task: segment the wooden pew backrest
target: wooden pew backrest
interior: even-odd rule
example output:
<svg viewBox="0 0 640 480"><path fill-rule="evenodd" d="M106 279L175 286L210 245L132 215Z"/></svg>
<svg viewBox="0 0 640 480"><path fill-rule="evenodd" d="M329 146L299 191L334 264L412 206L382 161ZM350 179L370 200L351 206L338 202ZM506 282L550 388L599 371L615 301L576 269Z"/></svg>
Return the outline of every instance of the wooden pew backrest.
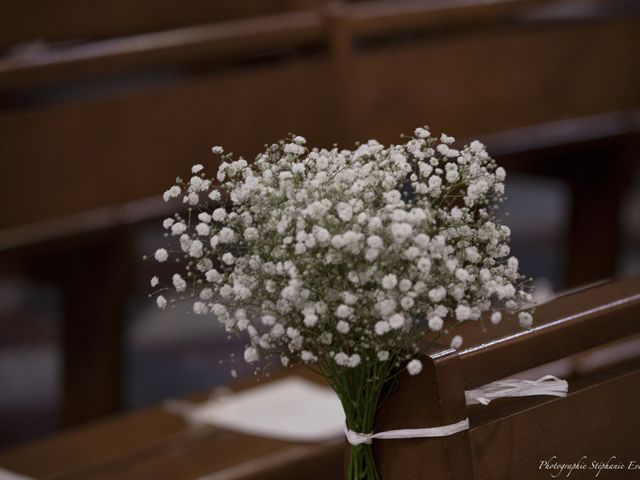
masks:
<svg viewBox="0 0 640 480"><path fill-rule="evenodd" d="M542 396L495 400L488 406L465 406L464 391L507 377L517 377L520 372L628 337L640 334L640 276L606 283L558 298L537 308L533 329L521 331L514 320L505 318L498 327L481 332L477 324L462 326L458 332L467 338L468 345L458 352L441 347L424 359L428 366L422 375L401 377L398 390L391 394L383 405L376 421L376 431L446 425L469 417L471 424L469 431L443 438L379 441L374 446L384 480L418 477L419 472L429 471L432 479L488 480L498 478L541 479L540 463L555 456L565 463L577 462L583 456L605 462L613 455L622 461L632 460L637 451L637 431L640 421L636 406L640 388L640 352L608 367L586 372L568 372L569 394L566 398Z"/></svg>

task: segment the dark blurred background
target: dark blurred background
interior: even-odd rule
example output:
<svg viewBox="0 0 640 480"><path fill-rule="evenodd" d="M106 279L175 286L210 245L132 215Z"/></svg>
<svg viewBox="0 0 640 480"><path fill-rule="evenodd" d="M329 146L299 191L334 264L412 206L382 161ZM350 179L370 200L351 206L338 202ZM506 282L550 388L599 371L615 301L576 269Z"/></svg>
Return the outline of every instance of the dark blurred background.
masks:
<svg viewBox="0 0 640 480"><path fill-rule="evenodd" d="M637 1L599 0L438 0L331 2L323 0L182 0L3 0L0 17L0 418L0 449L79 423L232 381L229 370L249 371L231 358L239 350L210 319L185 314L189 306L159 313L147 296L148 280L158 267L141 261L162 242L160 220L168 210L158 195L195 162L214 168L209 148L215 144L252 158L263 146L292 132L306 136L311 145L345 145L374 137L387 144L427 123L435 134L444 131L463 141L478 137L509 171L503 220L512 228L514 253L521 259L522 271L536 278L541 300L568 287L640 273L640 5Z"/></svg>

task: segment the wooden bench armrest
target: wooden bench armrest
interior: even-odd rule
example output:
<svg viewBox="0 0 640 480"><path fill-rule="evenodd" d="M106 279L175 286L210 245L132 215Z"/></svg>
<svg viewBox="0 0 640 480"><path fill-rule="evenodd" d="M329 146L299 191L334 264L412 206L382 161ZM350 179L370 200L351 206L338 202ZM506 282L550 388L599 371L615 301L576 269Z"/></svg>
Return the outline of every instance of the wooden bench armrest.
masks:
<svg viewBox="0 0 640 480"><path fill-rule="evenodd" d="M459 332L470 342L460 353L461 365L467 389L481 385L623 338L640 332L640 277L636 276L602 284L559 297L538 307L535 312L533 329L529 330L520 330L514 318L507 318L497 327L487 327L487 332L475 333L478 325L463 325Z"/></svg>

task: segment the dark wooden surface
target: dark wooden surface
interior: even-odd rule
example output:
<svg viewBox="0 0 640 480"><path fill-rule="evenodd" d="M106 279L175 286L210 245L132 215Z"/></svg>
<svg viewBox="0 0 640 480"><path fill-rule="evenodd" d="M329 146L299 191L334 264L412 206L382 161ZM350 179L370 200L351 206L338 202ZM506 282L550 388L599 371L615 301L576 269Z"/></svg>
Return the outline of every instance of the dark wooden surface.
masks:
<svg viewBox="0 0 640 480"><path fill-rule="evenodd" d="M464 391L539 366L543 372L539 376L556 373L555 367L547 362L566 358L571 365L573 355L595 348L599 351L610 348L609 341L640 334L640 276L603 284L558 298L537 308L535 328L522 331L513 319L505 319L499 327L488 326L485 333L477 323L467 323L455 333L466 335L467 347L458 352L445 348L424 358L426 369L416 377L402 375L399 388L382 407L376 428L415 428L453 423L466 417L470 418L470 430L443 438L376 441L375 450L381 466L381 479L386 480L420 478L421 472L428 472L429 479L527 479L550 478L550 471L539 470L540 462L555 455L566 463L577 462L584 454L591 460L607 461L612 454L626 461L636 459L640 448L637 432L640 427L640 416L635 407L640 389L640 350L632 358L590 371L568 371L564 376L569 382L568 398L544 397L517 398L496 400L488 406L464 406ZM594 471L572 473L572 478L594 478ZM618 477L609 474L601 478L633 478L634 472L625 471Z"/></svg>
<svg viewBox="0 0 640 480"><path fill-rule="evenodd" d="M144 32L151 32L217 21L230 20L312 7L321 2L313 0L272 0L256 2L251 0L186 0L178 3L168 0L152 1L142 0L132 3L126 0L94 0L86 2L81 0L63 0L52 3L45 0L5 0L2 4L3 15L0 21L0 49L29 41L57 42L91 40L124 36Z"/></svg>
<svg viewBox="0 0 640 480"><path fill-rule="evenodd" d="M430 357L425 357L423 372L417 376L401 375L397 391L391 393L377 414L374 431L434 427L456 423L467 417L464 394L464 381L458 355L452 350L444 349ZM426 438L374 442L374 452L382 479L421 478L428 472L431 478L471 479L473 475L471 449L467 431L447 438L440 439ZM446 471L446 477L441 477Z"/></svg>
<svg viewBox="0 0 640 480"><path fill-rule="evenodd" d="M470 417L474 420L470 431L475 479L535 479L548 478L559 471L539 470L541 460L550 460L555 456L566 463L573 463L586 456L590 465L592 460L605 462L614 456L625 463L637 459L640 448L637 432L640 427L640 416L637 411L637 397L640 393L640 361L636 360L608 376L597 376L584 378L570 382L571 391L567 398L559 399L552 397L542 400L513 401L514 406L506 406L506 402L491 404L480 418ZM597 477L605 479L632 479L638 476L637 472L625 470L616 472L604 471ZM583 479L594 478L596 471L573 472L570 478Z"/></svg>

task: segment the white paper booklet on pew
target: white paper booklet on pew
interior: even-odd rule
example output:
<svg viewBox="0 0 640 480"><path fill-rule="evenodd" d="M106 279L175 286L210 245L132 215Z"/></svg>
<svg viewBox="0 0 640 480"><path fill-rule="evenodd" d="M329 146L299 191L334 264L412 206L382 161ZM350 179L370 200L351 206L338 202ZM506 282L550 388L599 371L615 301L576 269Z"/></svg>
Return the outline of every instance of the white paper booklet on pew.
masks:
<svg viewBox="0 0 640 480"><path fill-rule="evenodd" d="M448 436L470 428L469 419L464 419L454 424L435 427L422 426L412 429L405 429L374 433L355 432L346 428L343 410L338 398L332 390L297 376L291 376L236 393L217 397L202 404L193 404L172 400L165 402L166 410L182 415L190 424L207 424L248 434L283 440L305 442L317 442L329 440L345 434L352 446L370 442L375 439L426 438ZM565 397L568 391L568 383L552 375L546 375L537 380L507 378L465 392L466 405L480 404L487 405L493 400L500 398L545 395Z"/></svg>
<svg viewBox="0 0 640 480"><path fill-rule="evenodd" d="M35 480L30 477L28 477L0 468L0 480Z"/></svg>
<svg viewBox="0 0 640 480"><path fill-rule="evenodd" d="M334 439L344 435L345 418L342 407L336 395L330 388L322 386L298 376L290 376L285 378L256 386L239 392L220 396L201 404L189 404L177 401L166 401L167 410L183 415L189 422L196 424L207 424L243 433L282 440L305 442L319 442Z"/></svg>

